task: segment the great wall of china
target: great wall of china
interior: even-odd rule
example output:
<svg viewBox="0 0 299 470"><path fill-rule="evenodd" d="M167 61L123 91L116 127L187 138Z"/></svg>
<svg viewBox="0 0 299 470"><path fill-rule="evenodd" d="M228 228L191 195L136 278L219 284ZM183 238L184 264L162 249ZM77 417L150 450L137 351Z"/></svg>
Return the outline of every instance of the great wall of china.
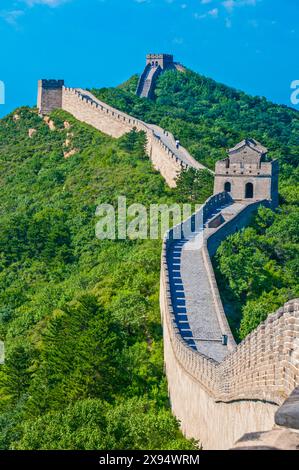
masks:
<svg viewBox="0 0 299 470"><path fill-rule="evenodd" d="M240 344L236 346L226 319L211 262L211 258L224 238L247 224L260 202L244 205L230 201L224 192L208 200L202 208L203 226L201 232L176 240L172 239L173 230L164 241L162 258L160 302L164 328L164 348L165 364L172 409L180 421L185 436L198 438L205 449L228 449L245 433L265 431L273 428L275 414L279 407L298 385L299 361L299 301L293 300L271 316ZM220 227L213 229L213 223L221 213L224 221ZM228 342L220 341L224 337Z"/></svg>
<svg viewBox="0 0 299 470"><path fill-rule="evenodd" d="M148 54L146 57L146 66L143 72L140 77L137 88L136 93L139 97L150 98L150 99L154 97L154 90L158 79L161 74L166 70L176 70L183 71L184 69L181 65L173 61L173 56L168 54Z"/></svg>
<svg viewBox="0 0 299 470"><path fill-rule="evenodd" d="M47 114L52 110L56 108L61 108L68 112L78 119L113 137L117 138L134 129L145 132L147 137L147 152L156 170L160 172L170 187L174 187L176 183L176 179L181 170L190 166L199 169L205 168L192 157L186 149L182 148L177 149L174 137L171 133L165 131L157 126L148 124L114 108L99 100L88 91L77 88L67 88L63 86L63 81L43 80L39 82L39 107L43 114Z"/></svg>
<svg viewBox="0 0 299 470"><path fill-rule="evenodd" d="M261 163L265 149L256 142L249 139L230 151L230 157L217 165L215 181L215 195L207 201L193 219L172 230L164 240L162 253L160 301L164 335L164 358L172 409L175 416L180 420L182 429L186 436L199 439L205 449L228 449L247 432L262 433L248 438L247 447L298 448L299 408L299 300L293 300L272 315L240 344L236 345L225 315L212 266L211 259L222 240L230 234L246 226L259 205L277 205L278 169L276 164ZM78 119L109 135L117 138L135 128L144 131L147 137L147 152L154 166L165 179L169 186L175 187L176 177L184 167L203 168L183 147L176 148L174 136L157 126L145 123L102 102L85 90L64 87L63 81L43 80L39 82L38 107L41 114L46 115L56 108L64 109ZM201 222L196 233L190 233L186 228L198 217ZM240 154L248 154L249 161L245 165L238 160ZM183 234L178 240L173 235L178 230ZM267 182L265 195L261 180ZM240 187L245 194L240 197Z"/></svg>

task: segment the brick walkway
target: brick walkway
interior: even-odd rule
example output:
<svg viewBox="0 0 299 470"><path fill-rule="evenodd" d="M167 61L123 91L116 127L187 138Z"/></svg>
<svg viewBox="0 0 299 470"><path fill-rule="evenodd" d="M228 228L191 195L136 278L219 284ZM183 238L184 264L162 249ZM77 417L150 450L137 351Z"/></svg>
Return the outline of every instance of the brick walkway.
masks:
<svg viewBox="0 0 299 470"><path fill-rule="evenodd" d="M222 334L215 308L210 283L202 255L203 227L187 238L173 241L167 260L168 264L171 292L172 302L177 324L183 338L192 348L217 361L221 362L227 354L228 350L227 346L222 345ZM228 206L219 209L225 217L232 217L239 212L243 205L238 203L233 203ZM212 230L206 228L207 220L204 230ZM216 213L209 217L212 218Z"/></svg>
<svg viewBox="0 0 299 470"><path fill-rule="evenodd" d="M156 125L146 123L133 117L110 106L98 99L90 92L86 90L79 88L75 89L85 98L101 106L106 109L108 109L112 112L122 115L135 120L147 128L149 132L153 132L155 136L159 138L163 144L167 147L175 154L177 158L190 167L197 169L207 169L206 167L195 160L185 148L181 146L177 149L175 139L173 135L169 132Z"/></svg>

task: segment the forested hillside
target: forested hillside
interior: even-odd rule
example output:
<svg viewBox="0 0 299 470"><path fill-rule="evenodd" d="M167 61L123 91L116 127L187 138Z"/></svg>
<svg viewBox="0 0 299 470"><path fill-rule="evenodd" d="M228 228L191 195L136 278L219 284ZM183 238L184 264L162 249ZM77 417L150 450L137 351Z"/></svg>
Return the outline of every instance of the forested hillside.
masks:
<svg viewBox="0 0 299 470"><path fill-rule="evenodd" d="M24 108L0 121L0 226L0 306L0 334L6 345L6 362L0 369L0 449L191 449L194 445L183 438L169 408L163 369L162 339L158 298L159 293L160 241L100 241L95 238L95 207L102 202L115 204L119 195L126 195L129 204L136 202L146 204L173 201L175 196L166 186L161 176L154 171L144 151L144 135L133 132L116 141L59 111L52 114L55 131L39 118L35 110ZM28 129L35 131L29 139Z"/></svg>
<svg viewBox="0 0 299 470"><path fill-rule="evenodd" d="M299 168L299 114L296 110L268 102L265 98L252 97L188 70L184 73L172 71L165 72L158 80L155 101L141 100L134 95L138 78L134 77L117 89L93 90L98 97L148 122L156 123L173 132L196 159L213 169L217 160L226 157L226 149L232 147L244 138L253 137L269 148L269 154L273 159L278 157L280 164L280 207L276 214L269 210L260 210L251 227L231 237L225 241L219 250L214 264L227 315L237 340L243 338L271 313L288 300L299 296L298 278L299 274ZM196 201L197 187L202 195L202 188L210 185L206 177L183 174L177 191L186 198L190 187L190 197Z"/></svg>
<svg viewBox="0 0 299 470"><path fill-rule="evenodd" d="M202 202L212 193L212 177L206 172L198 175L191 172L182 175L177 189L169 190L159 174L154 171L144 151L144 134L133 132L117 140L108 137L58 110L51 115L54 126L40 119L35 109L23 108L0 121L0 338L6 341L6 362L0 369L0 449L191 449L196 444L183 438L170 411L163 369L162 337L158 299L159 287L161 240L98 241L95 236L96 206L100 203L116 204L118 196L125 195L129 204L136 202L144 204L180 202ZM234 235L222 244L214 261L227 312L236 337L242 338L274 309L288 299L298 295L298 260L299 226L298 193L299 112L233 90L192 72L180 73L170 71L159 77L155 101L143 100L134 95L137 77L116 89L92 90L100 99L145 121L155 123L173 132L199 161L213 169L216 160L225 156L226 149L246 137L253 137L269 148L272 157L279 158L281 165L280 193L282 202L277 213L264 209L259 212L252 227Z"/></svg>
<svg viewBox="0 0 299 470"><path fill-rule="evenodd" d="M101 99L147 122L158 124L174 133L188 149L195 158L213 169L215 161L226 156L226 149L231 147L244 138L250 136L260 141L271 150L271 158L279 158L281 162L293 166L297 166L299 162L299 113L293 109L273 104L269 102L264 98L250 96L209 79L191 71L184 73L173 71L167 71L159 78L156 90L156 101L143 100L134 95L137 77L133 78L117 89L91 90Z"/></svg>

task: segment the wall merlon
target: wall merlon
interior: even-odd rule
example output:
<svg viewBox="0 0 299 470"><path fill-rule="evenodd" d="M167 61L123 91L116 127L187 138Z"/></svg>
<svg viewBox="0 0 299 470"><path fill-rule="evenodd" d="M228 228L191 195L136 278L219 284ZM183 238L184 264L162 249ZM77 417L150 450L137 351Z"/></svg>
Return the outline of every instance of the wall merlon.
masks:
<svg viewBox="0 0 299 470"><path fill-rule="evenodd" d="M119 137L124 134L135 128L146 132L148 140L147 148L149 155L156 170L160 171L163 176L170 187L176 186L176 179L182 168L186 168L189 166L182 163L179 157L173 153L171 149L161 142L161 139L156 136L153 129L141 121L100 102L88 92L84 90L65 87L60 83L60 91L54 90L56 94L54 98L50 95L46 105L39 102L40 106L45 114L56 108L62 108L72 114L78 119L87 123L95 127L105 133L114 137ZM39 95L47 97L45 88ZM164 135L169 135L169 133L164 130Z"/></svg>
<svg viewBox="0 0 299 470"><path fill-rule="evenodd" d="M299 379L298 361L294 360L294 347L299 354L299 345L295 331L299 317L298 299L290 302L269 317L240 344L232 349L220 364L189 347L182 339L176 325L171 306L161 311L164 321L165 361L168 365L167 374L173 412L180 419L184 433L188 436L200 439L205 448L227 448L245 432L271 429L274 423L274 413L298 383ZM248 205L232 219L223 224L215 231L211 231L206 239L204 252L206 261L205 265L209 273L214 291L214 303L222 330L230 332L221 302L210 259L221 242L229 233L234 232L236 224L239 228L246 225L260 204L268 205L268 201L259 201ZM221 194L208 199L202 209L205 219L214 211L218 204L222 204L229 195ZM170 242L164 241L163 246L161 273L168 290L167 276L164 271L167 252L171 246ZM206 417L207 409L211 426L207 424ZM168 338L175 337L176 341L167 342ZM191 409L184 406L185 402L190 404ZM172 324L176 331L171 332ZM204 420L204 427L199 424ZM169 289L166 294L169 300ZM163 298L163 283L161 294ZM222 426L217 425L221 420Z"/></svg>
<svg viewBox="0 0 299 470"><path fill-rule="evenodd" d="M201 209L205 223L222 205L234 203L231 195L222 191L226 181L236 185L239 196L244 195L244 183L251 182L255 184L256 198L247 202L241 210L217 226L205 231L202 251L204 267L212 294L211 302L222 334L228 335L228 353L220 362L193 349L183 338L177 323L172 301L167 254L171 248L171 240L164 239L161 260L161 314L163 319L165 362L173 412L182 423L182 428L186 436L200 439L205 448L227 448L245 432L270 429L274 422L274 414L282 403L299 383L299 298L289 302L268 318L240 344L236 345L225 314L212 265L211 258L224 238L238 229L247 225L252 215L261 204L268 207L277 205L278 161L256 163L250 154L250 163L228 165L228 159L218 162L216 166L216 179L220 189L215 186L215 195L208 199ZM147 138L147 151L156 170L160 172L171 187L175 186L177 177L181 170L193 165L191 156L187 159L164 143L168 141L152 126L102 103L86 90L63 87L62 81L40 81L39 86L39 109L44 113L60 107L78 119L113 137L120 137L134 128L145 131ZM233 162L237 159L238 150L233 151Z"/></svg>

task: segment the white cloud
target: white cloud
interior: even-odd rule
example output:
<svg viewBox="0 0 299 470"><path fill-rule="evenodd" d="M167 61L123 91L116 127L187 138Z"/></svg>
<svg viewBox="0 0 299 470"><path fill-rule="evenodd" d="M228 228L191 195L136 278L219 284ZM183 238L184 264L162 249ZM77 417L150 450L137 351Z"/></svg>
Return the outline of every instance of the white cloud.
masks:
<svg viewBox="0 0 299 470"><path fill-rule="evenodd" d="M18 0L18 3L15 2L15 5L20 5L21 3L25 6L22 8L16 8L12 10L0 10L0 19L3 19L7 23L12 26L17 27L19 18L25 14L28 8L34 7L36 5L45 5L49 7L57 7L72 0Z"/></svg>
<svg viewBox="0 0 299 470"><path fill-rule="evenodd" d="M228 10L226 11L232 12L234 8L236 5L236 4L235 0L226 0L221 4Z"/></svg>
<svg viewBox="0 0 299 470"><path fill-rule="evenodd" d="M250 6L256 6L257 4L260 0L226 0L222 2L222 4L226 10L230 13L237 7Z"/></svg>
<svg viewBox="0 0 299 470"><path fill-rule="evenodd" d="M0 11L0 17L6 21L6 23L7 23L12 26L17 26L17 21L24 13L24 11L20 10L11 10L7 11Z"/></svg>
<svg viewBox="0 0 299 470"><path fill-rule="evenodd" d="M51 7L56 7L61 5L65 3L70 0L21 0L25 3L30 7L32 7L35 5L45 5Z"/></svg>
<svg viewBox="0 0 299 470"><path fill-rule="evenodd" d="M194 15L193 15L196 20L200 20L206 18L207 16L207 14L204 14L194 13Z"/></svg>
<svg viewBox="0 0 299 470"><path fill-rule="evenodd" d="M218 17L219 9L217 8L215 8L211 10L208 12L208 15L214 17Z"/></svg>
<svg viewBox="0 0 299 470"><path fill-rule="evenodd" d="M209 17L216 18L217 18L219 13L219 9L217 8L213 8L215 9L210 10L206 13L202 14L196 13L194 14L194 18L198 20L204 19Z"/></svg>

